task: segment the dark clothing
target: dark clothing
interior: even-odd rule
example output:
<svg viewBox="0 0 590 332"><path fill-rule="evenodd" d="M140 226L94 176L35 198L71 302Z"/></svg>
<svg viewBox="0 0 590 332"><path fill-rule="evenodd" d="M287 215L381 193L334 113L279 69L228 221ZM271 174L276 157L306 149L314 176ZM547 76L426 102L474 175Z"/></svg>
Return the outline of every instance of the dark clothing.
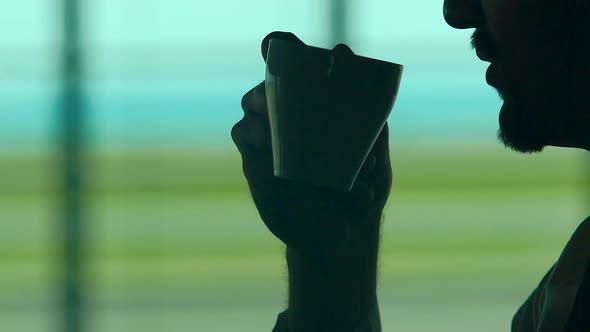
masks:
<svg viewBox="0 0 590 332"><path fill-rule="evenodd" d="M553 266L546 274L535 291L534 291L516 313L512 320L511 331L528 332L535 332L539 323L544 301L547 282L555 266Z"/></svg>
<svg viewBox="0 0 590 332"><path fill-rule="evenodd" d="M579 260L572 266L581 267L578 263L584 261L585 269L578 271L585 271L578 278L582 278L581 283L575 282L576 288L572 309L567 312L563 311L566 316L562 320L564 328L554 332L590 332L590 259L590 245L585 244L588 237L588 230L590 219L589 217L578 229L572 239L566 248L566 253L570 245L575 246L573 253L581 254L584 260ZM538 286L514 315L511 326L511 332L537 332L543 316L544 310L554 308L559 302L555 303L555 299L546 299L547 293L563 294L559 288L565 285L550 285L552 275L559 264L569 264L567 259L560 258L557 264L552 267L543 278ZM381 332L379 309L376 301L373 309L362 323L350 332ZM279 315L273 332L289 332L287 318L287 310ZM547 318L545 322L557 322ZM325 332L345 332L343 331L321 331ZM586 228L582 229L585 224Z"/></svg>
<svg viewBox="0 0 590 332"><path fill-rule="evenodd" d="M539 324L546 292L547 282L553 270L553 266L547 273L539 285L520 308L515 315L512 321L511 332L536 332ZM590 276L588 268L583 282L576 297L576 301L568 322L566 332L575 332L590 331L590 320L587 315L590 313ZM361 325L354 330L354 332L381 332L381 327L378 307L376 304L373 311L372 310L366 320L363 321ZM287 320L287 310L279 314L274 328L271 332L289 332Z"/></svg>
<svg viewBox="0 0 590 332"><path fill-rule="evenodd" d="M512 322L512 332L536 332L539 326L548 285L548 281L555 266L547 272L537 288L529 297L516 313ZM590 278L589 269L587 266L584 279L577 292L574 304L566 324L565 332L583 332L590 331L590 320L588 316L590 312Z"/></svg>
<svg viewBox="0 0 590 332"><path fill-rule="evenodd" d="M590 332L590 320L588 315L590 311L590 217L580 224L569 241L556 264L548 271L538 286L516 313L512 322L512 332L535 332L539 330L550 332Z"/></svg>
<svg viewBox="0 0 590 332"><path fill-rule="evenodd" d="M543 316L544 306L552 303L546 299L548 291L549 282L556 265L554 265L545 275L537 287L516 313L512 321L511 332L537 332ZM564 330L554 332L590 332L590 259L586 265L583 280L576 292L572 308L568 314ZM379 316L379 307L376 301L373 309L362 323L350 332L381 332L381 320ZM274 328L271 332L290 332L288 326L287 315L288 311L284 311L278 317ZM347 331L321 331L324 332L349 332ZM590 217L584 223L590 223ZM585 235L582 239L586 239Z"/></svg>

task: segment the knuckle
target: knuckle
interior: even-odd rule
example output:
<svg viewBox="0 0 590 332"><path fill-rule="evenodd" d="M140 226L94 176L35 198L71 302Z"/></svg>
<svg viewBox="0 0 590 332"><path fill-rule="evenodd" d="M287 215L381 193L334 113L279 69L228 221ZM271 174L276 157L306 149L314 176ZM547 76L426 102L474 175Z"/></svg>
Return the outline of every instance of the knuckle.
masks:
<svg viewBox="0 0 590 332"><path fill-rule="evenodd" d="M242 97L241 102L241 107L245 112L250 111L255 111L260 108L263 100L265 101L265 86L264 82L256 86L250 90Z"/></svg>
<svg viewBox="0 0 590 332"><path fill-rule="evenodd" d="M245 143L253 144L260 140L261 132L261 125L257 119L251 117L245 116L240 122L235 125L232 131L232 137L233 137L240 142Z"/></svg>
<svg viewBox="0 0 590 332"><path fill-rule="evenodd" d="M251 189L259 194L261 194L260 190L268 189L269 182L273 175L273 168L272 157L269 153L257 150L247 150L247 153L244 154L242 168L245 175L249 182Z"/></svg>
<svg viewBox="0 0 590 332"><path fill-rule="evenodd" d="M248 92L242 97L241 102L241 107L243 111L247 111L245 110L250 109L250 105L251 103L250 101L251 97L251 92Z"/></svg>
<svg viewBox="0 0 590 332"><path fill-rule="evenodd" d="M244 119L242 119L233 126L231 130L231 135L232 139L236 145L238 145L242 142L243 138L243 133Z"/></svg>
<svg viewBox="0 0 590 332"><path fill-rule="evenodd" d="M232 127L231 134L232 139L235 144L242 153L249 149L254 149L264 151L266 152L271 150L272 143L271 142L270 128L265 122L265 118L255 116L246 114L246 116Z"/></svg>

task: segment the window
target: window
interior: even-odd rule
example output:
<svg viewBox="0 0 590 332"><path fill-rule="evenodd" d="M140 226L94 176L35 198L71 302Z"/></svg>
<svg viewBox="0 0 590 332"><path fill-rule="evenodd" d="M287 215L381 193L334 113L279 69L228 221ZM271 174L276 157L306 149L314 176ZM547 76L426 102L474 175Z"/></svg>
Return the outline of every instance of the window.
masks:
<svg viewBox="0 0 590 332"><path fill-rule="evenodd" d="M333 48L329 1L192 1L84 0L80 32L83 39L86 137L84 153L88 183L84 217L85 325L89 331L225 331L270 331L276 315L284 309L286 288L282 247L259 219L242 174L240 157L230 138L231 126L241 118L240 100L243 94L264 79L264 63L260 54L260 40L272 30L294 31L306 44ZM463 330L496 331L506 327L518 305L527 297L555 259L576 225L589 213L582 206L584 181L581 152L552 149L538 156L521 156L501 148L495 137L500 100L484 79L485 67L469 48L469 31L455 31L445 25L441 13L442 1L412 2L368 0L349 2L348 43L356 53L406 65L397 103L389 120L395 181L383 230L379 296L384 330L417 331L456 331L459 321ZM23 0L7 3L0 15L2 31L11 31L0 36L0 244L0 325L14 332L59 330L61 225L60 204L59 84L60 11L55 1Z"/></svg>

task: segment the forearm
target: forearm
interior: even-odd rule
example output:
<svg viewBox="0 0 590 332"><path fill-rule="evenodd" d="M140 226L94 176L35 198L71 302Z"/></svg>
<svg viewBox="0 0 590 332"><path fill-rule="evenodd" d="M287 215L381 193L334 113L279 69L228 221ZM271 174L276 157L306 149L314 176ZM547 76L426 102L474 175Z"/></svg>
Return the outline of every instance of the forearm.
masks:
<svg viewBox="0 0 590 332"><path fill-rule="evenodd" d="M287 260L289 272L289 298L288 319L290 332L308 331L337 332L353 331L363 319L366 319L369 312L376 309L377 301L376 292L380 215L379 220L368 223L373 225L362 229L355 229L354 237L345 251L331 254L306 253L293 248L287 248Z"/></svg>

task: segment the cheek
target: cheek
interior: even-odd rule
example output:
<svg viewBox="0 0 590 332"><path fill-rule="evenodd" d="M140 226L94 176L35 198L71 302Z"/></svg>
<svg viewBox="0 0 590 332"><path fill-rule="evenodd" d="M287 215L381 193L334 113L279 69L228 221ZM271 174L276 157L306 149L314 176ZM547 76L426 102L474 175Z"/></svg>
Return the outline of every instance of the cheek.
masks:
<svg viewBox="0 0 590 332"><path fill-rule="evenodd" d="M526 42L531 40L530 35L532 32L530 21L531 12L527 8L527 1L523 0L481 0L484 13L489 30L499 49L502 54L509 53L511 56L518 55Z"/></svg>
<svg viewBox="0 0 590 332"><path fill-rule="evenodd" d="M517 88L522 94L530 97L536 95L545 83L543 78L547 76L554 77L551 68L555 66L556 52L559 53L559 49L550 43L554 32L551 23L541 19L547 9L541 6L539 0L481 0L488 27L498 49L499 59L507 76L513 83L513 88Z"/></svg>

